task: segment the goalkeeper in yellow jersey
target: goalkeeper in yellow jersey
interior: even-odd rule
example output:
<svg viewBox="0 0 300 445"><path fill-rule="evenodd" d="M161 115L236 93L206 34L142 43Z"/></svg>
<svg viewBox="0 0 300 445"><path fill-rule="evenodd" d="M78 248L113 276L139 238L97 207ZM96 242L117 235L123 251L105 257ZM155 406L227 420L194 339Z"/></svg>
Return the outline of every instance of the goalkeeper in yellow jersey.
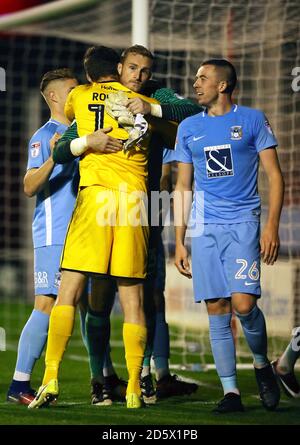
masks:
<svg viewBox="0 0 300 445"><path fill-rule="evenodd" d="M148 336L146 352L144 358L141 385L143 398L146 403L154 403L156 397L161 398L192 393L197 389L197 385L180 380L174 375L170 375L169 364L169 332L165 317L164 291L165 271L163 248L160 233L162 227L152 226L150 230L149 255L147 277L144 283L144 295ZM140 96L128 100L127 107L135 113L142 112L149 118L149 114L157 116L154 130L156 134L158 120L163 128L163 136L165 140L165 125L167 120L179 122L188 116L199 112L203 109L193 102L177 95L173 90L160 87L156 81L149 81L153 60L153 55L146 47L135 45L123 51L118 68L121 83L136 92L142 91L158 100L160 104L145 102ZM103 381L101 374L103 367L103 374L107 376L109 368L103 363L105 347L104 340L110 334L104 331L104 325L109 329L109 315L114 297L114 281L109 278L101 278L93 282L92 298L89 302L87 326L88 331L92 330L96 334L87 336L87 341L90 352L91 386L92 386L91 399L93 404L103 405L102 400L114 400L113 387L105 377L103 387L100 386ZM148 167L148 191L158 191L159 187L162 165L163 146L173 146L174 142L166 141L155 135L152 139ZM75 121L65 133L55 148L54 160L59 163L71 162L74 158L69 143L78 137L77 126ZM150 372L150 360L153 354L157 384L155 393ZM97 131L88 137L94 140L89 142L90 149L97 149Z"/></svg>
<svg viewBox="0 0 300 445"><path fill-rule="evenodd" d="M69 227L61 260L62 276L57 303L51 314L46 355L46 368L42 385L36 397L28 408L37 408L46 405L58 396L58 384L57 379L60 362L73 329L75 308L86 282L87 274L107 274L117 279L120 300L124 313L123 335L126 361L129 377L126 399L128 408L140 408L142 405L139 379L147 336L143 306L143 290L142 279L146 277L147 252L149 231L147 219L145 197L147 190L147 163L148 157L147 138L139 142L139 146L130 145L120 151L109 154L97 153L86 149L87 142L86 135L99 128L112 128L110 135L126 143L130 137L128 131L121 127L119 123L105 112L105 101L110 93L122 91L129 97L140 97L152 103L156 101L132 92L117 81L118 77L117 69L118 55L114 50L103 47L93 47L87 51L84 62L87 77L91 84L80 86L68 97L65 110L66 114L69 118L76 118L80 137L73 148L73 154L83 154L80 161L80 188L75 209ZM139 120L138 125L143 126L144 122Z"/></svg>

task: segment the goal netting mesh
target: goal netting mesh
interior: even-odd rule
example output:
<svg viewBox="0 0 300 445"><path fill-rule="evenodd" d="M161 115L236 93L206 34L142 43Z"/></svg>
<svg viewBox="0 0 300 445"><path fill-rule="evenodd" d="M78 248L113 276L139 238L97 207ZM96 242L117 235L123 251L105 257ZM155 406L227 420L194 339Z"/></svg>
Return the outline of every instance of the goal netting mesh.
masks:
<svg viewBox="0 0 300 445"><path fill-rule="evenodd" d="M155 54L154 77L184 96L193 98L193 80L201 60L213 57L224 57L232 61L237 68L239 81L234 99L239 103L264 110L279 141L279 154L286 184L286 192L280 231L282 247L280 257L276 265L262 269L263 298L259 302L266 315L270 339L270 357L276 357L289 337L292 327L300 324L300 105L300 93L291 87L298 82L292 74L293 67L300 66L300 2L292 0L225 0L193 0L189 1L171 0L151 0L149 20L150 28L150 48ZM6 71L6 92L0 92L2 104L0 114L2 132L0 190L1 224L0 259L0 296L6 316L6 330L13 328L13 320L17 313L11 314L10 301L33 300L31 221L34 202L23 195L22 180L26 168L27 143L31 135L49 116L38 91L39 79L47 70L65 66L72 67L83 81L82 57L86 48L92 44L111 46L119 50L131 44L131 0L92 0L82 1L59 0L15 15L0 17L0 65ZM174 234L171 226L164 229L164 240L167 257L167 286L166 291L167 317L172 327L172 361L174 366L197 369L212 362L207 332L207 317L204 305L195 305L190 281L180 276L173 265L174 247ZM239 323L234 322L239 364L249 363L251 359L240 332ZM267 199L267 186L265 178L260 176L260 192L263 198L263 218Z"/></svg>

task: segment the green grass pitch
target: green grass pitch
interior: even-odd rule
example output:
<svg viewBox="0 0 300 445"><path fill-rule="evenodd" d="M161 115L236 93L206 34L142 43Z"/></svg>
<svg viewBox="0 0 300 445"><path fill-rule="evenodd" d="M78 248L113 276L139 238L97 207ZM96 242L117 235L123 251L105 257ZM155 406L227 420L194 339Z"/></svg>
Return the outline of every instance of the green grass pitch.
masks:
<svg viewBox="0 0 300 445"><path fill-rule="evenodd" d="M124 404L119 403L109 407L98 407L90 405L89 371L86 352L82 343L79 328L79 317L77 316L76 326L61 367L60 378L60 395L56 405L49 408L31 411L24 406L6 403L6 392L14 370L18 337L27 318L32 309L30 305L15 304L11 305L2 302L0 312L0 326L5 327L7 338L7 350L0 353L0 425L179 425L300 425L300 400L292 400L283 395L277 412L265 412L258 399L256 385L253 371L239 371L238 376L244 404L246 408L245 413L217 416L210 413L215 404L222 396L219 382L215 371L199 372L178 371L180 376L197 380L200 386L197 392L191 396L171 398L140 410L128 410ZM121 321L118 317L112 320L113 359L120 376L127 377L124 359L124 352L121 339ZM44 355L35 367L31 385L36 388L40 385L44 367Z"/></svg>

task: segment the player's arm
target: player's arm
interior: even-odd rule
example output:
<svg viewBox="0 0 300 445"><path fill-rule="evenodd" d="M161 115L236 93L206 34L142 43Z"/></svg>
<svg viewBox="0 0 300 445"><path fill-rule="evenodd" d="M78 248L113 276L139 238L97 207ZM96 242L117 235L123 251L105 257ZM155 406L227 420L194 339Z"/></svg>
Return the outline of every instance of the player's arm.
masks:
<svg viewBox="0 0 300 445"><path fill-rule="evenodd" d="M162 168L162 172L160 180L160 190L162 191L166 191L170 193L172 192L172 182L171 167L171 163L168 163L164 164L163 162Z"/></svg>
<svg viewBox="0 0 300 445"><path fill-rule="evenodd" d="M178 96L172 89L164 88L159 88L153 93L152 97L156 99L159 103L159 104L150 103L138 97L129 100L127 106L130 111L134 114L140 113L145 115L149 115L178 123L187 117L201 112L203 108L188 99Z"/></svg>
<svg viewBox="0 0 300 445"><path fill-rule="evenodd" d="M41 167L37 168L33 168L27 171L24 177L24 182L23 180L24 188L24 192L28 197L32 197L36 195L44 186L47 181L48 181L53 169L55 164L51 156Z"/></svg>
<svg viewBox="0 0 300 445"><path fill-rule="evenodd" d="M267 220L262 233L260 241L262 258L265 263L273 265L277 258L280 244L279 236L278 232L281 212L283 203L284 191L284 182L278 158L276 149L273 147L263 150L259 154L260 160L267 176L269 184L269 203Z"/></svg>
<svg viewBox="0 0 300 445"><path fill-rule="evenodd" d="M160 88L155 91L153 97L160 102L161 110L161 118L179 123L183 120L188 117L196 114L204 110L203 108L189 99L179 96L174 90L167 88Z"/></svg>
<svg viewBox="0 0 300 445"><path fill-rule="evenodd" d="M50 176L53 170L55 164L52 158L51 154L50 156L40 167L30 168L26 173L23 180L24 188L24 192L28 197L32 197L36 195L48 182ZM53 150L55 142L60 138L60 135L56 132L49 142L50 149L52 155Z"/></svg>
<svg viewBox="0 0 300 445"><path fill-rule="evenodd" d="M180 273L188 278L192 277L190 269L190 265L188 259L188 252L184 244L185 237L189 212L192 199L192 197L193 164L189 163L178 162L178 173L174 196L174 219L176 243L175 258L175 265Z"/></svg>
<svg viewBox="0 0 300 445"><path fill-rule="evenodd" d="M98 130L86 136L80 137L78 135L76 122L74 122L66 131L61 138L55 145L53 152L53 159L55 163L62 164L70 162L84 153L89 149L99 153L114 153L120 151L123 147L122 143L119 140L107 135L113 129L110 127Z"/></svg>
<svg viewBox="0 0 300 445"><path fill-rule="evenodd" d="M68 163L72 161L79 156L74 155L70 149L70 142L75 139L79 138L76 121L74 121L68 128L57 143L56 143L54 147L52 156L55 163L59 164L63 164Z"/></svg>
<svg viewBox="0 0 300 445"><path fill-rule="evenodd" d="M164 149L163 154L163 158L162 171L160 183L160 190L164 190L169 192L170 193L172 192L173 188L173 183L175 182L172 173L173 173L172 169L172 165L176 164L177 166L177 161L176 156L177 154L175 150L172 150Z"/></svg>

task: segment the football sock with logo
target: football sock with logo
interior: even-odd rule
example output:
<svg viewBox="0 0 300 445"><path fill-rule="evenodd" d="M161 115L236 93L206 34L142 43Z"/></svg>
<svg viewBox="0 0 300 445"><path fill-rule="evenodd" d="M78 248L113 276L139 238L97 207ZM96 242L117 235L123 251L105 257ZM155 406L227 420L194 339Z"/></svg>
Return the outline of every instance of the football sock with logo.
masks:
<svg viewBox="0 0 300 445"><path fill-rule="evenodd" d="M169 374L169 360L170 350L169 329L165 319L165 312L158 312L156 315L155 331L154 335L153 350L153 356L155 365L156 373L156 379L159 380L164 376Z"/></svg>
<svg viewBox="0 0 300 445"><path fill-rule="evenodd" d="M239 394L236 377L236 364L235 347L230 322L231 324L231 313L227 314L217 315L209 315L210 343L217 371L223 387L224 394L231 392Z"/></svg>
<svg viewBox="0 0 300 445"><path fill-rule="evenodd" d="M281 371L284 373L288 373L293 371L296 360L300 357L300 328L296 329L296 333L293 337L282 355L279 359L278 363L279 371Z"/></svg>
<svg viewBox="0 0 300 445"><path fill-rule="evenodd" d="M49 326L48 339L45 362L46 366L45 372L43 380L43 385L47 384L52 379L56 379L58 375L59 366L68 342L72 334L75 316L75 307L68 305L62 305L58 306L54 306L51 313Z"/></svg>
<svg viewBox="0 0 300 445"><path fill-rule="evenodd" d="M247 314L241 314L235 311L236 316L238 317L241 323L246 340L253 355L254 359L254 366L258 368L262 368L268 365L269 362L267 356L267 337L265 319L263 314L256 304L251 311Z"/></svg>
<svg viewBox="0 0 300 445"><path fill-rule="evenodd" d="M103 381L103 369L105 357L107 346L110 336L110 319L108 314L104 316L100 313L94 312L89 309L86 318L86 337L89 356L89 360L91 375L91 379L101 382Z"/></svg>
<svg viewBox="0 0 300 445"><path fill-rule="evenodd" d="M29 384L32 371L36 360L40 357L47 339L49 320L49 315L38 310L34 309L31 314L21 333L18 346L18 351L16 367L11 386L11 390L18 392L24 392L31 386Z"/></svg>
<svg viewBox="0 0 300 445"><path fill-rule="evenodd" d="M127 389L127 394L131 393L135 393L141 395L140 383L139 382L142 365L147 338L147 330L144 326L130 323L123 323L123 338L125 349L125 354L126 362L129 378Z"/></svg>

